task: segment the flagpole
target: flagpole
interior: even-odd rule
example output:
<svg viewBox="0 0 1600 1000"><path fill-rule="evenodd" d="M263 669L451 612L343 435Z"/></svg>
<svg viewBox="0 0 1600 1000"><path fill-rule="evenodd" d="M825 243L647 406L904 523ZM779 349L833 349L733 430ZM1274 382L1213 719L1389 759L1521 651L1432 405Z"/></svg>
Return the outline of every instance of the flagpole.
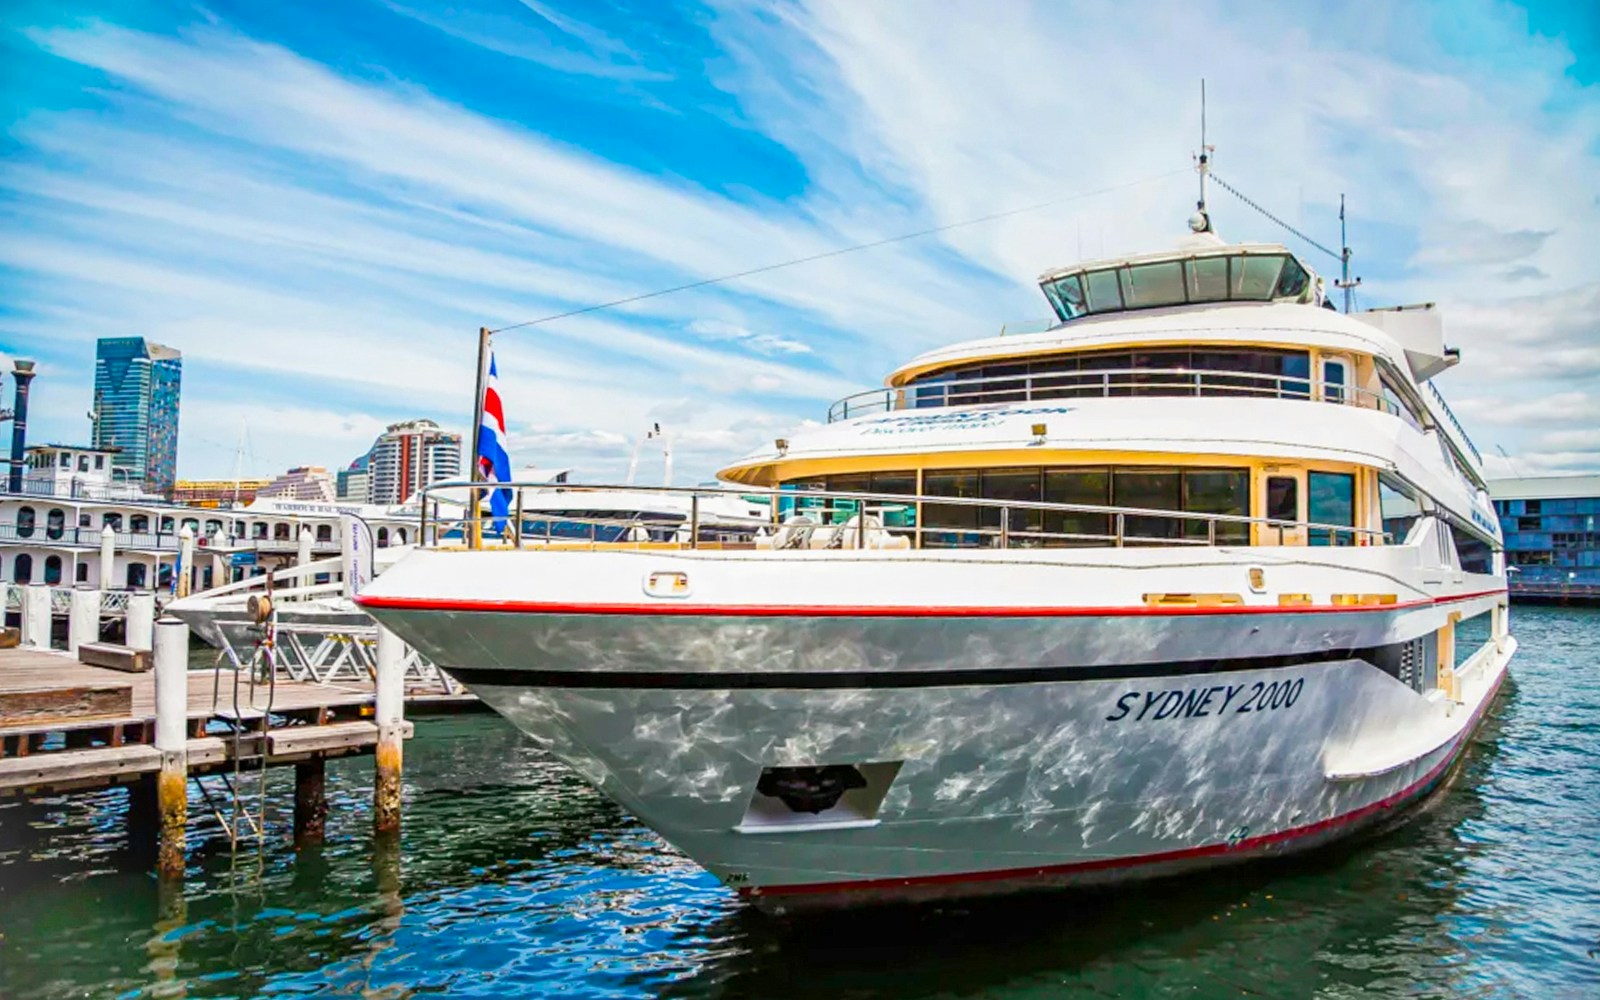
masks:
<svg viewBox="0 0 1600 1000"><path fill-rule="evenodd" d="M470 433L470 472L469 481L476 483L482 480L479 461L479 439L483 419L485 387L490 346L490 330L480 326L477 359L477 369L472 422ZM482 548L481 514L480 507L481 491L473 487L469 492L470 529L467 538L468 547L474 549Z"/></svg>

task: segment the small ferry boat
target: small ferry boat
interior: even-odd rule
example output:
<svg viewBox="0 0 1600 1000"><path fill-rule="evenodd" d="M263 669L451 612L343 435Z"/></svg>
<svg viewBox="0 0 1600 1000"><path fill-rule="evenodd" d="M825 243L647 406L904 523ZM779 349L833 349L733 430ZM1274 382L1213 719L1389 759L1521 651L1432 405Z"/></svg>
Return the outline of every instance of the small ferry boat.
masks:
<svg viewBox="0 0 1600 1000"><path fill-rule="evenodd" d="M1389 822L1443 783L1496 696L1512 656L1501 535L1475 450L1429 380L1458 362L1431 305L1342 314L1323 301L1322 281L1283 245L1225 245L1202 217L1175 250L1052 269L1039 280L1058 322L1045 332L965 341L918 356L889 374L885 387L835 403L826 424L775 442L720 471L726 495L760 500L768 526L756 539L733 537L690 516L687 534L548 542L483 518L425 525L421 544L358 596L360 605L624 807L753 903L773 911L1133 880L1306 849ZM1483 639L1469 644L1459 628L1480 615ZM479 482L432 489L457 496L490 488Z"/></svg>

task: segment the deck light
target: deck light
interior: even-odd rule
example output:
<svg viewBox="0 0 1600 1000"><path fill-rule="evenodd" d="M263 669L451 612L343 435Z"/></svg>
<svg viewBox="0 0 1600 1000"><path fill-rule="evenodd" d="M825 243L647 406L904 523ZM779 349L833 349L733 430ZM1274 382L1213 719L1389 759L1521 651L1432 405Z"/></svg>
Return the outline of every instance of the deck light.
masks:
<svg viewBox="0 0 1600 1000"><path fill-rule="evenodd" d="M789 445L788 439L779 438L775 440L775 446L780 457L786 456Z"/></svg>
<svg viewBox="0 0 1600 1000"><path fill-rule="evenodd" d="M1047 434L1047 425L1044 423L1036 423L1031 425L1031 431L1034 437L1033 444L1040 445L1045 443Z"/></svg>

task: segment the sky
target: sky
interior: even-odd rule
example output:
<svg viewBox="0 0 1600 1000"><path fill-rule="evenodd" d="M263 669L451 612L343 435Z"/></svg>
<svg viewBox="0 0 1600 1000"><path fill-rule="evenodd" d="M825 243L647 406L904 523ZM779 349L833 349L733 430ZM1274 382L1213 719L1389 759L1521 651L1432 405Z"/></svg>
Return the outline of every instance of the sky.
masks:
<svg viewBox="0 0 1600 1000"><path fill-rule="evenodd" d="M1049 315L1034 279L1076 259L1170 247L1193 206L1202 76L1216 174L1322 244L1338 247L1338 197L1346 196L1360 307L1436 301L1464 362L1436 380L1497 475L1600 471L1600 8L1581 3L1086 4L1001 2L558 3L553 0L9 3L0 12L0 354L37 359L29 440L87 442L96 337L141 335L184 352L180 477L268 476L301 463L343 468L390 422L425 416L457 430L470 421L476 333L636 294L1038 204L1044 208L497 335L495 348L516 466L571 467L589 481L620 478L637 438L655 422L671 435L677 482L702 480L752 448L824 417L829 401L872 386L915 353ZM1211 214L1227 240L1284 242L1329 277L1338 263L1219 190ZM639 481L661 481L661 455L646 451Z"/></svg>

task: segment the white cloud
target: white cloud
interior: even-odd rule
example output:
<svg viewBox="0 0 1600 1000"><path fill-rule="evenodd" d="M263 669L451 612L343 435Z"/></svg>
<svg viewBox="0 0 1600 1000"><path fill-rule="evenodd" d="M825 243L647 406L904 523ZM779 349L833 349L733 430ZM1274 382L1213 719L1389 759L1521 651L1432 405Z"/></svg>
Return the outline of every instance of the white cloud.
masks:
<svg viewBox="0 0 1600 1000"><path fill-rule="evenodd" d="M39 350L56 381L41 394L43 425L79 426L91 338L131 330L179 345L191 360L189 391L226 374L241 406L264 406L257 384L284 390L300 372L349 395L305 406L320 418L283 420L284 449L333 465L358 435L324 434L327 414L354 414L368 426L413 411L459 427L471 381L472 331L1023 205L1064 199L1049 208L497 337L518 462L556 456L615 470L645 423L660 418L680 435L682 467L707 471L925 348L994 331L1002 320L1044 312L1030 276L1074 258L1166 246L1194 197L1192 174L1121 187L1185 164L1196 138L1195 53L1204 53L1219 174L1331 244L1337 192L1349 191L1364 302L1438 300L1466 363L1440 379L1470 427L1487 428L1522 461L1582 463L1600 392L1600 292L1591 266L1600 202L1576 178L1599 176L1596 102L1563 77L1565 54L1477 7L1460 13L1523 69L1466 65L1431 46L1422 14L1401 7L1328 11L1312 29L1297 11L1157 3L1132 20L1121 9L949 3L933 18L917 5L817 3L713 10L709 27L726 55L706 67L744 114L729 127L758 127L805 175L803 191L780 198L729 185L732 194L609 161L552 137L439 99L380 68L341 72L212 23L171 38L102 24L31 32L41 47L105 75L105 110L90 117L39 109L10 128L19 151L0 170L0 266L6 268L5 348ZM634 94L671 68L655 38L572 18L542 3L499 14L395 0L389 6L468 42ZM1229 238L1278 240L1285 234L1220 191L1213 212ZM218 459L184 445L183 462L213 466ZM1104 188L1119 190L1085 201L1064 196ZM199 421L227 420L195 405Z"/></svg>

